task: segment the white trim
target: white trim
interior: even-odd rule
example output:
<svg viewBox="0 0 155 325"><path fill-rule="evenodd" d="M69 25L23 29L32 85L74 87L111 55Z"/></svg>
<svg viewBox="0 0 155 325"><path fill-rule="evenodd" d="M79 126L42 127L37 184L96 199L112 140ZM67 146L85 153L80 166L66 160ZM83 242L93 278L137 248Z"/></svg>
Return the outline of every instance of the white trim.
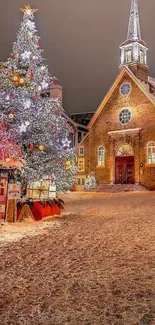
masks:
<svg viewBox="0 0 155 325"><path fill-rule="evenodd" d="M142 128L136 128L134 129L125 129L121 130L113 131L108 132L108 135L123 134L128 134L126 133L132 134L132 133L136 134L140 133L141 129Z"/></svg>
<svg viewBox="0 0 155 325"><path fill-rule="evenodd" d="M94 124L96 120L99 116L103 110L108 101L116 88L118 85L118 84L126 72L129 76L149 100L152 104L154 107L155 105L155 96L154 96L151 94L149 92L143 84L133 73L129 68L127 65L120 65L121 69L123 67L112 85L110 89L107 93L98 107L94 115L88 125L88 127L89 131ZM137 64L141 66L140 62L139 64L138 62ZM146 66L142 66L146 68L148 67Z"/></svg>
<svg viewBox="0 0 155 325"><path fill-rule="evenodd" d="M97 152L97 167L101 167L105 165L105 149L104 145L100 145L99 147L98 145ZM99 151L101 147L102 149L103 156L103 160L102 164L99 164Z"/></svg>
<svg viewBox="0 0 155 325"><path fill-rule="evenodd" d="M132 87L131 83L127 81L126 82L124 81L119 88L119 92L121 96L127 96L131 93ZM122 94L121 91L121 87L125 84L129 84L130 85L130 89L128 93L129 94Z"/></svg>
<svg viewBox="0 0 155 325"><path fill-rule="evenodd" d="M122 145L117 146L117 147L115 151L115 158L118 157L127 157L127 155L118 155L118 152L122 146L123 148L124 145L128 145L132 150L132 155L128 155L131 156L135 156L134 150L132 146L129 144L125 142L125 143L120 144Z"/></svg>
<svg viewBox="0 0 155 325"><path fill-rule="evenodd" d="M126 125L131 121L132 117L132 112L130 107L125 107L121 108L121 109L118 116L118 120L121 125ZM126 122L128 123L122 123L120 120L120 113L124 110L128 110L131 114L131 116L129 121Z"/></svg>
<svg viewBox="0 0 155 325"><path fill-rule="evenodd" d="M147 163L148 165L155 164L155 162L153 162L149 163L149 160L148 157L149 159L148 155L149 157L148 152L149 144L154 143L154 148L155 146L155 141L150 141L148 142L147 143ZM151 154L152 154L152 153L151 152Z"/></svg>

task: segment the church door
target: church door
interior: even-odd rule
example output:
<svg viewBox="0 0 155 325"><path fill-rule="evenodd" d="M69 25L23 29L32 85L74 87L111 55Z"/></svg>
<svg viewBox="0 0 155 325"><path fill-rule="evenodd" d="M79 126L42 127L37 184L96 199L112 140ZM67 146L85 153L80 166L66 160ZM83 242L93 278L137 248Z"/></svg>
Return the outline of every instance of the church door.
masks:
<svg viewBox="0 0 155 325"><path fill-rule="evenodd" d="M118 157L114 158L116 159L115 167L116 166L115 170L116 172L115 179L115 183L118 184L133 184L134 182L134 156L126 156L122 157Z"/></svg>

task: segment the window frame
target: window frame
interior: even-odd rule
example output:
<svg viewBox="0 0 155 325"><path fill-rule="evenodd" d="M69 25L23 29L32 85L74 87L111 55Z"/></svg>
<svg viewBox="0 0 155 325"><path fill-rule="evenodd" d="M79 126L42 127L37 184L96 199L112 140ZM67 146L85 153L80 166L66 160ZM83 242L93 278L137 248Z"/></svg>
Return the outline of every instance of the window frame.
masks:
<svg viewBox="0 0 155 325"><path fill-rule="evenodd" d="M132 118L132 113L129 107L124 107L124 109L123 107L119 113L118 118L119 123L124 126L125 124L126 126L129 122L130 124L130 122ZM124 110L128 110L130 113L130 120L126 123L122 123L120 120L120 115L123 111Z"/></svg>
<svg viewBox="0 0 155 325"><path fill-rule="evenodd" d="M101 146L98 146L97 151L97 166L100 167L104 166L105 164L105 147L103 145L99 145ZM104 160L101 161L99 153L102 152L103 157L101 158Z"/></svg>
<svg viewBox="0 0 155 325"><path fill-rule="evenodd" d="M131 90L132 86L131 88L131 83L127 81L125 82L123 82L120 87L119 91L120 91L121 96L129 96L130 92L131 94ZM130 86L130 89L128 93L127 94L123 94L122 91L123 84L124 85L127 84Z"/></svg>
<svg viewBox="0 0 155 325"><path fill-rule="evenodd" d="M125 60L127 64L132 62L132 49L127 49L125 52ZM129 57L129 52L130 54L130 60L128 59Z"/></svg>
<svg viewBox="0 0 155 325"><path fill-rule="evenodd" d="M144 51L141 49L140 48L139 55L139 62L143 65L144 65L145 57ZM143 61L141 61L141 58L143 58Z"/></svg>
<svg viewBox="0 0 155 325"><path fill-rule="evenodd" d="M153 149L154 147L154 151L155 149L155 141L151 141L147 143L147 164L152 165L150 164L155 164L155 157L153 162L152 160L152 150L151 153L151 161L149 161L149 146L150 146L150 149L151 147L150 145L153 144L154 144L152 147ZM154 153L155 155L155 152Z"/></svg>
<svg viewBox="0 0 155 325"><path fill-rule="evenodd" d="M84 156L84 146L80 146L79 149L79 156ZM83 152L81 153L80 151L82 148Z"/></svg>
<svg viewBox="0 0 155 325"><path fill-rule="evenodd" d="M82 157L78 158L78 172L84 172L85 170L85 158L80 158ZM79 169L79 165L81 161L83 164L83 168L81 169Z"/></svg>

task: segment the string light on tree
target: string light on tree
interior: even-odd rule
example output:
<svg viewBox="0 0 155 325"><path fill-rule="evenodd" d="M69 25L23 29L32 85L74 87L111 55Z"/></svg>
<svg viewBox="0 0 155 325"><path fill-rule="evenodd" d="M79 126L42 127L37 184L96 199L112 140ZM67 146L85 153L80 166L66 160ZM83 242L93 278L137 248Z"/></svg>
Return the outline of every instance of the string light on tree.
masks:
<svg viewBox="0 0 155 325"><path fill-rule="evenodd" d="M27 124L26 126L23 122L19 128L20 129L20 133L25 133L26 132Z"/></svg>
<svg viewBox="0 0 155 325"><path fill-rule="evenodd" d="M25 123L26 126L29 126L30 125L30 121L28 119Z"/></svg>
<svg viewBox="0 0 155 325"><path fill-rule="evenodd" d="M35 29L35 23L29 20L28 19L25 23L27 27L28 29L29 27L29 29L34 31ZM32 31L31 33L31 37L33 37ZM28 35L30 36L29 33Z"/></svg>
<svg viewBox="0 0 155 325"><path fill-rule="evenodd" d="M53 174L56 180L57 189L60 191L67 190L74 180L75 168L66 169L65 161L70 161L72 167L75 156L74 150L70 148L69 136L72 131L70 127L62 117L63 111L58 100L54 100L48 97L42 95L51 84L55 77L51 77L42 57L42 50L40 47L40 39L38 36L34 21L34 14L37 10L27 5L25 8L20 10L24 13L23 18L17 36L16 42L14 42L11 58L4 63L5 69L0 69L0 107L2 107L4 114L4 119L7 126L7 132L11 135L13 135L22 151L22 157L26 163L23 167L23 171L26 178L29 182L42 179L46 176ZM13 113L15 118L8 114ZM9 108L13 105L13 111Z"/></svg>
<svg viewBox="0 0 155 325"><path fill-rule="evenodd" d="M29 60L32 53L28 51L25 51L25 52L21 54L21 58L24 60Z"/></svg>
<svg viewBox="0 0 155 325"><path fill-rule="evenodd" d="M31 107L31 103L32 104L30 99L26 99L24 103L24 107L28 109Z"/></svg>
<svg viewBox="0 0 155 325"><path fill-rule="evenodd" d="M41 84L43 90L48 88L48 84L44 79L43 82Z"/></svg>

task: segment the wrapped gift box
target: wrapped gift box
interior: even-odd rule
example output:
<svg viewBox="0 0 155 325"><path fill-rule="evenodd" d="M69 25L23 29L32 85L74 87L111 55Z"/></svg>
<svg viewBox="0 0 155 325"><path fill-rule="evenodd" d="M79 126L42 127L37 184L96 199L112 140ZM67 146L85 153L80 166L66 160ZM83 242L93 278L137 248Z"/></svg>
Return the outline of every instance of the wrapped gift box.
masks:
<svg viewBox="0 0 155 325"><path fill-rule="evenodd" d="M55 184L51 184L51 182L48 178L48 180L39 181L29 184L27 188L27 197L31 199L46 199L44 200L51 198L55 198L56 196L56 186Z"/></svg>

